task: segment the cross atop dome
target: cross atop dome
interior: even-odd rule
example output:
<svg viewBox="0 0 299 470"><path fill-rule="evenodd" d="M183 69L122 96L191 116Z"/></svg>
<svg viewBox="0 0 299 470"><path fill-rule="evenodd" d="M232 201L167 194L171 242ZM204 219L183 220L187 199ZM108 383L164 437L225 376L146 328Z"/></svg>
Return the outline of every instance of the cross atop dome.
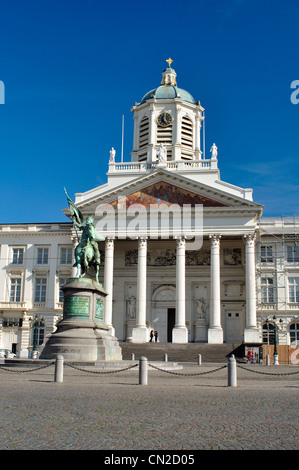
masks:
<svg viewBox="0 0 299 470"><path fill-rule="evenodd" d="M173 61L170 57L169 59L165 61L168 63L169 67L170 69L171 67L171 63L172 65Z"/></svg>
<svg viewBox="0 0 299 470"><path fill-rule="evenodd" d="M162 79L161 84L164 85L172 85L176 86L177 85L176 80L176 72L171 67L171 63L172 65L173 61L170 57L169 59L165 61L168 63L168 67L162 74Z"/></svg>

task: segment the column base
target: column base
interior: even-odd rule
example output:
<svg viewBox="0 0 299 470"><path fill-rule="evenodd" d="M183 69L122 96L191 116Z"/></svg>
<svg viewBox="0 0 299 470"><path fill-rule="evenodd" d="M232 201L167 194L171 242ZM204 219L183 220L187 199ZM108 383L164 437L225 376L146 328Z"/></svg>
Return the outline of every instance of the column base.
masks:
<svg viewBox="0 0 299 470"><path fill-rule="evenodd" d="M251 327L253 328L245 328L244 331L244 343L259 343L260 341L259 334L259 330L255 327Z"/></svg>
<svg viewBox="0 0 299 470"><path fill-rule="evenodd" d="M185 327L174 327L172 331L172 343L184 343L182 344L188 343L188 329Z"/></svg>
<svg viewBox="0 0 299 470"><path fill-rule="evenodd" d="M213 344L223 344L223 329L220 327L217 327L213 328L209 328L208 331L208 343Z"/></svg>
<svg viewBox="0 0 299 470"><path fill-rule="evenodd" d="M134 327L132 331L132 338L131 342L134 343L144 343L149 341L149 336L148 329L145 327Z"/></svg>
<svg viewBox="0 0 299 470"><path fill-rule="evenodd" d="M112 326L108 326L108 332L111 336L115 336L115 328Z"/></svg>
<svg viewBox="0 0 299 470"><path fill-rule="evenodd" d="M29 350L27 349L22 349L20 352L19 357L22 358L29 358Z"/></svg>

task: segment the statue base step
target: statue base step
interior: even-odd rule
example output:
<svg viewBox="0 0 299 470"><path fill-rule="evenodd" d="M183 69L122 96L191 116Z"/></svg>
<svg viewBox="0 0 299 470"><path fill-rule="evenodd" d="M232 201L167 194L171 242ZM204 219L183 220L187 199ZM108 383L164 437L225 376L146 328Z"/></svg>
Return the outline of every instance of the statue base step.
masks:
<svg viewBox="0 0 299 470"><path fill-rule="evenodd" d="M63 319L58 323L56 331L49 335L40 355L40 359L52 359L57 357L57 355L62 355L66 361L75 362L93 362L107 360L122 360L122 353L117 338L109 333L109 328L104 321L104 300L107 294L100 283L88 278L77 278L69 280L62 288L64 295L64 302Z"/></svg>
<svg viewBox="0 0 299 470"><path fill-rule="evenodd" d="M97 328L95 324L93 328L81 325L66 326L61 322L56 332L50 335L46 344L40 355L40 359L54 359L59 355L63 355L65 362L88 362L122 360L122 352L118 342L117 338L109 334L107 330Z"/></svg>

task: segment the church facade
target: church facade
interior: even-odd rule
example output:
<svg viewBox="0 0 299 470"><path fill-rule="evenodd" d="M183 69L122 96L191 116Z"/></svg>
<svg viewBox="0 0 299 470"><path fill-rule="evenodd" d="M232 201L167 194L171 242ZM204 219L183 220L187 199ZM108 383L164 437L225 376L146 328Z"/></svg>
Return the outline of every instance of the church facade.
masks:
<svg viewBox="0 0 299 470"><path fill-rule="evenodd" d="M211 158L205 158L203 151L204 107L185 90L177 86L176 73L170 65L163 71L161 84L147 93L132 109L134 124L133 148L130 162L117 162L112 148L108 164L107 183L84 193L77 193L74 202L85 217L93 217L96 229L106 238L99 245L101 256L100 280L108 294L105 301L105 320L111 331L119 340L140 343L149 341L150 332L156 330L160 342L186 343L190 342L246 344L273 344L273 333L278 320L279 343L299 345L299 253L296 243L297 220L262 218L263 206L253 200L252 190L235 186L221 180L218 165L218 150L215 144L211 145ZM59 288L68 278L75 275L73 252L78 241L72 223L59 224L17 224L0 226L1 261L0 296L0 346L14 351L20 356L27 357L43 343L46 334L52 332L62 315L63 299Z"/></svg>

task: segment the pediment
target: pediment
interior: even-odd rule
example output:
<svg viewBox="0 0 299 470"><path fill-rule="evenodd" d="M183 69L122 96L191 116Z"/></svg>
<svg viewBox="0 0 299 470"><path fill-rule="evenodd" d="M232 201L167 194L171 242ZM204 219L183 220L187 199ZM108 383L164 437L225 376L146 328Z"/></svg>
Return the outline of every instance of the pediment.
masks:
<svg viewBox="0 0 299 470"><path fill-rule="evenodd" d="M126 208L127 208L134 204L141 204L147 208L154 204L165 204L169 206L173 204L177 204L182 207L184 205L191 205L192 208L197 204L203 205L205 207L224 207L227 205L220 202L177 186L163 181L162 181L140 189L132 193L125 196ZM113 206L117 206L119 200L116 200L111 203Z"/></svg>
<svg viewBox="0 0 299 470"><path fill-rule="evenodd" d="M128 182L112 188L106 185L102 187L96 188L81 196L80 201L76 203L83 213L95 213L96 209L99 205L108 204L117 207L120 197L122 200L122 208L124 199L126 202L126 206L129 207L133 204L142 204L147 207L153 204L177 204L181 206L185 204L189 204L194 207L196 205L202 204L205 211L217 211L244 210L252 210L257 213L261 213L263 206L254 202L228 193L212 186L195 181L180 175L176 175L164 170L158 170L149 174L138 177Z"/></svg>

